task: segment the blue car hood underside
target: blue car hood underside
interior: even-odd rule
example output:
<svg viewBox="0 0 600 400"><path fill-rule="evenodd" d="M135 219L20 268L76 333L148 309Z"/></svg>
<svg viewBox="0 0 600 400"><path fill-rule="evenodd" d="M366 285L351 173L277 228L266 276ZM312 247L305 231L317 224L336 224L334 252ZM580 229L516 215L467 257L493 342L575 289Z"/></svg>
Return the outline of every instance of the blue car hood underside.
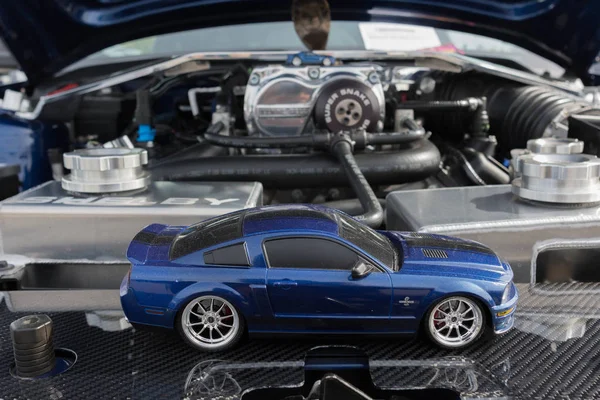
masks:
<svg viewBox="0 0 600 400"><path fill-rule="evenodd" d="M45 80L63 68L88 55L112 45L139 38L164 33L205 27L268 21L291 21L291 1L272 0L11 0L0 0L0 35L33 85ZM536 0L515 1L511 0L411 0L365 1L329 0L333 20L401 22L476 33L507 41L529 49L559 64L586 81L588 68L594 61L600 49L600 25L598 21L600 1Z"/></svg>

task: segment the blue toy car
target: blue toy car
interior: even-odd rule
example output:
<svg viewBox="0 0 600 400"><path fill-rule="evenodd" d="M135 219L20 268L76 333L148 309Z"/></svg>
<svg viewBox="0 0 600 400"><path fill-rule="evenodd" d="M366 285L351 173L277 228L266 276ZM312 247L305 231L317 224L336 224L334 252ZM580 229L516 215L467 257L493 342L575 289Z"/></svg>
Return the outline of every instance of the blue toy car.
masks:
<svg viewBox="0 0 600 400"><path fill-rule="evenodd" d="M234 212L187 227L153 224L140 231L129 245L127 256L133 265L121 285L121 303L131 324L175 328L187 343L198 349L209 351L223 350L234 346L246 332L253 334L305 333L310 334L396 334L415 333L421 329L438 346L453 349L462 348L476 341L488 329L500 334L512 328L518 296L511 267L487 247L476 242L430 234L375 231L342 212L318 206L301 205L297 206L270 206Z"/></svg>
<svg viewBox="0 0 600 400"><path fill-rule="evenodd" d="M319 55L314 53L308 52L300 52L300 53L289 55L286 62L289 65L298 66L296 67L307 65L314 65L331 66L335 64L335 58L331 56Z"/></svg>

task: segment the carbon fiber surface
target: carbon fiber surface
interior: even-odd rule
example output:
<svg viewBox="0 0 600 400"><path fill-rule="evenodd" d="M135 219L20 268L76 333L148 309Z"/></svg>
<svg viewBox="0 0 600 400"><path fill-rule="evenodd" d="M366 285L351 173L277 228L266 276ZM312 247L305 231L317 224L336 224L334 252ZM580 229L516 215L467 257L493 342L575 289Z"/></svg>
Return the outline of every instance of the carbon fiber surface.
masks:
<svg viewBox="0 0 600 400"><path fill-rule="evenodd" d="M505 398L509 396L521 399L600 399L600 298L595 287L574 285L546 286L532 292L527 285L518 285L521 296L515 329L504 335L482 342L462 352L442 351L419 339L384 340L377 338L338 339L318 337L307 340L251 340L233 351L223 354L203 354L188 348L176 336L152 332L128 330L109 332L89 325L85 313L48 313L54 321L55 346L73 349L78 355L78 361L68 373L45 380L26 381L13 378L9 373L12 356L9 328L10 322L24 315L10 312L3 302L0 306L0 399L105 399L236 398L249 387L301 386L304 374L302 362L306 351L315 346L341 343L361 348L369 356L372 375L375 385L388 389L435 387L454 388L465 398ZM214 394L216 385L221 392Z"/></svg>

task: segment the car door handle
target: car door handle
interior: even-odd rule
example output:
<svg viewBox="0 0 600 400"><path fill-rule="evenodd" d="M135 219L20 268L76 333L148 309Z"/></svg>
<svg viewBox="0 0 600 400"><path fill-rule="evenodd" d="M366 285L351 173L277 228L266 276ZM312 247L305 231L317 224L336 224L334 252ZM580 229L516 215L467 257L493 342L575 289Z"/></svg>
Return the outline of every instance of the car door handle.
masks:
<svg viewBox="0 0 600 400"><path fill-rule="evenodd" d="M298 285L296 281L290 280L283 280L281 281L277 281L273 282L273 286L275 287L279 287L285 290Z"/></svg>

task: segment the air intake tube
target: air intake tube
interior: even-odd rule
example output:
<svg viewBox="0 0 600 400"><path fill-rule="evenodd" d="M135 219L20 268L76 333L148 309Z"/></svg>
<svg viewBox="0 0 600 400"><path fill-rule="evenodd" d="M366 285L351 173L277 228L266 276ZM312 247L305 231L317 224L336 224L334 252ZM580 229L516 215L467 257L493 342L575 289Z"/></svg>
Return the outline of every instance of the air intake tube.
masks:
<svg viewBox="0 0 600 400"><path fill-rule="evenodd" d="M547 87L537 86L529 86L476 72L457 74L438 72L434 74L440 84L436 86L436 100L454 101L468 97L484 97L488 100L486 106L490 124L489 134L497 136L499 153L506 157L513 148L525 148L528 140L552 135L565 136L567 132L566 128L569 115L593 114L599 111L580 97ZM442 133L447 137L461 138L468 129L469 119L459 113L443 113L433 110L430 112L426 111L422 113L426 120L425 125L431 131Z"/></svg>

